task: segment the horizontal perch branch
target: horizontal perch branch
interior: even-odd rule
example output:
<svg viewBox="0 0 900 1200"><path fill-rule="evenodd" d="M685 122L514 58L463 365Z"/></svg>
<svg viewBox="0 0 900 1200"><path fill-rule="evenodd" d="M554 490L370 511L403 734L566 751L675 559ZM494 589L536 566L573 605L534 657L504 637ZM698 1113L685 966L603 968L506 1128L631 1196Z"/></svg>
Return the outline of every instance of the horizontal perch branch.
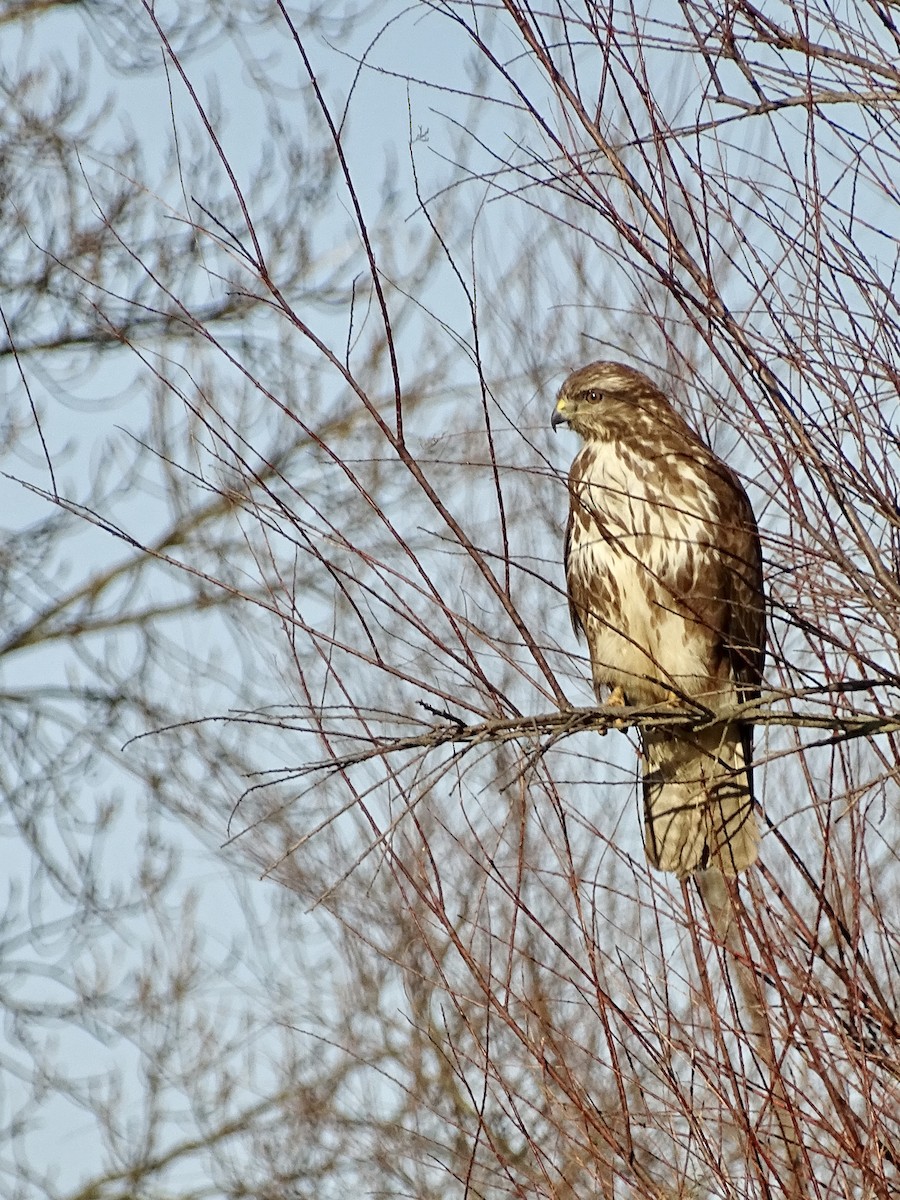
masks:
<svg viewBox="0 0 900 1200"><path fill-rule="evenodd" d="M722 722L745 721L755 725L784 726L824 731L832 735L828 741L900 732L900 713L881 714L850 711L842 714L787 711L771 707L772 696L761 700L725 707L714 713L698 705L693 709L666 704L647 707L615 706L574 707L535 715L492 719L470 723L423 703L434 716L443 719L409 735L351 734L359 748L324 761L306 764L300 773L341 769L389 755L418 750L427 751L443 746L458 747L462 754L473 748L520 740L543 741L541 752L575 733L594 731L604 735L610 729L677 729L698 731ZM348 736L342 725L353 718L349 709L343 718L332 715L328 736ZM383 719L396 719L396 714L384 713ZM377 714L368 712L367 722L377 718ZM283 718L277 724L288 728Z"/></svg>
<svg viewBox="0 0 900 1200"><path fill-rule="evenodd" d="M555 741L575 733L593 730L601 733L630 727L683 729L697 731L723 722L742 721L756 725L785 726L825 730L845 739L900 731L900 713L882 714L851 711L840 715L833 713L804 713L772 708L763 700L729 706L713 712L698 705L694 710L665 704L647 707L619 706L575 707L548 713L467 724L455 718L415 735L397 740L409 748L432 745L505 741L538 735Z"/></svg>

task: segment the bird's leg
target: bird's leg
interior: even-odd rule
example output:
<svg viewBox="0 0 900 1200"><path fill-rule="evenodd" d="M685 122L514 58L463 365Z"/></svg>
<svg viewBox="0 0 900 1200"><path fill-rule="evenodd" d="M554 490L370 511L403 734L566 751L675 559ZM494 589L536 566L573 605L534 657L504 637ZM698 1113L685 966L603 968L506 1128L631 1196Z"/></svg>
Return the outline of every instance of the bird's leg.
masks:
<svg viewBox="0 0 900 1200"><path fill-rule="evenodd" d="M621 686L616 686L612 691L608 697L606 703L610 707L626 707L627 701ZM626 723L621 720L617 720L612 723L612 728L622 729L626 728Z"/></svg>

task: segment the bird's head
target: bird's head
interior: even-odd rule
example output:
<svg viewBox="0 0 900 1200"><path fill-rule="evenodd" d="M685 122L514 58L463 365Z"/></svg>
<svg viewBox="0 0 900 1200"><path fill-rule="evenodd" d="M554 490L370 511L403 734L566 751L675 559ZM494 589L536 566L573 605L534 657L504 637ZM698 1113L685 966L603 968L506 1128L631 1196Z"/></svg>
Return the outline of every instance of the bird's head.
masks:
<svg viewBox="0 0 900 1200"><path fill-rule="evenodd" d="M578 369L567 378L559 390L551 421L553 430L564 424L586 439L595 436L611 423L635 417L642 402L657 400L662 394L647 377L632 368L615 362L598 361Z"/></svg>

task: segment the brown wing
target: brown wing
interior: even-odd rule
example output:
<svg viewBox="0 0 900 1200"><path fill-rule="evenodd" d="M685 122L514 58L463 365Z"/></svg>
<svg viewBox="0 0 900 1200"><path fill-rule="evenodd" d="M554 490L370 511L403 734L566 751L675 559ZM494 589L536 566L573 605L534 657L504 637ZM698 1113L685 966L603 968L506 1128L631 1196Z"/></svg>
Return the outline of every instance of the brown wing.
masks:
<svg viewBox="0 0 900 1200"><path fill-rule="evenodd" d="M719 501L720 511L719 554L722 566L722 585L725 608L722 632L722 652L728 663L731 676L739 686L741 699L750 700L758 697L763 675L766 637L762 564L759 534L750 502L737 476L720 461L712 460L710 481Z"/></svg>
<svg viewBox="0 0 900 1200"><path fill-rule="evenodd" d="M715 458L710 465L710 484L719 500L720 520L717 550L724 607L719 651L731 677L737 685L738 697L742 702L758 698L763 676L766 634L761 549L757 525L750 502L738 478L732 470ZM741 722L738 731L742 747L749 793L753 796L753 772L752 768L754 728L751 723Z"/></svg>
<svg viewBox="0 0 900 1200"><path fill-rule="evenodd" d="M691 444L657 465L660 475L668 471L667 492L672 508L679 508L679 470L672 471L672 463L682 461L702 477L715 502L715 517L709 521L707 536L686 555L672 556L679 565L677 572L659 578L659 583L675 604L688 612L708 641L710 676L735 682L741 699L756 699L763 676L765 645L765 613L760 540L751 504L736 474L707 448L687 426L683 430Z"/></svg>

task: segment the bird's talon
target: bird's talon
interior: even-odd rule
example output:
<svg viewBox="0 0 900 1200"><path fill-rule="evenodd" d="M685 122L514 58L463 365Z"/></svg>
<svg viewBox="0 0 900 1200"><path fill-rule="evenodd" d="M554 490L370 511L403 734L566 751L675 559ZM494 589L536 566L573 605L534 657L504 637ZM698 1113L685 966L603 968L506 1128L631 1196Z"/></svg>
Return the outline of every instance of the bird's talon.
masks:
<svg viewBox="0 0 900 1200"><path fill-rule="evenodd" d="M620 686L616 686L610 694L607 700L607 707L624 707L627 702L623 690ZM627 728L627 722L621 719L617 719L611 723L611 727L618 730L622 730Z"/></svg>

